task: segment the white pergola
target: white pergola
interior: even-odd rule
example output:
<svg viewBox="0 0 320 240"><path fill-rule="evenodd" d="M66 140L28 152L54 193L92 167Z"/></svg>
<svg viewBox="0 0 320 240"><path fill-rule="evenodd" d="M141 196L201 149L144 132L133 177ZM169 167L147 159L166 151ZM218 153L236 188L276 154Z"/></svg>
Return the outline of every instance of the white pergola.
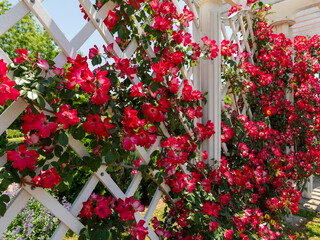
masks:
<svg viewBox="0 0 320 240"><path fill-rule="evenodd" d="M90 0L78 0L92 20L87 23L71 41L67 39L46 10L42 4L43 0L22 0L5 14L0 16L0 37L31 11L52 37L62 51L55 59L56 64L59 68L66 63L67 57L75 57L78 50L96 30L107 44L114 43L114 48L118 57L125 58L130 58L137 47L137 43L134 39L123 52L119 49L112 35L104 25L102 20L106 17L107 12L116 6L111 0L98 11L94 9ZM4 232L10 223L24 206L31 196L37 199L62 221L52 238L58 240L63 238L69 228L77 234L84 226L77 218L82 206L82 202L86 201L97 184L101 182L115 197L120 198L132 196L138 187L142 178L141 174L137 174L126 192L122 192L119 187L105 171L105 167L102 167L92 175L73 204L69 211L63 208L60 203L43 189L24 186L9 207L4 217L0 218L0 235ZM222 21L220 16L225 17L227 9L236 4L246 5L246 0L202 0L198 1L186 0L184 1L195 14L191 35L195 41L200 42L201 37L206 36L219 42L223 39L234 40L239 46L240 51L245 49L249 52L254 51L249 46L247 38L250 34L253 39L254 37L250 23L250 10L244 11ZM228 150L225 145L221 145L221 111L224 107L223 101L228 86L222 85L220 77L221 73L221 60L218 58L213 61L202 60L198 66L189 70L183 70L184 77L193 79L195 88L208 93L208 102L204 109L203 121L214 120L216 134L203 145L208 153L209 158L221 159L221 151L227 152ZM264 3L274 3L273 10L277 13L270 15L269 20L275 27L277 33L284 32L289 38L301 34L314 34L320 32L320 13L319 8L320 0L287 0L283 1L271 0ZM2 134L27 106L24 100L20 99L8 108L0 117L0 134ZM140 214L135 215L137 220L144 219L148 225L162 194L161 189L157 189L147 213L143 218ZM88 151L80 142L70 138L69 145L80 156L88 156ZM160 139L154 144L147 153L142 147L136 149L146 164L150 161L150 155L158 146ZM4 59L8 64L12 61L0 47L0 59ZM243 98L245 105L240 111L244 113L250 112L250 107L246 102L244 96L238 96ZM311 198L312 180L304 196ZM159 239L150 227L149 239ZM237 36L239 28L244 39L241 44ZM6 163L6 155L0 159L0 167ZM249 27L244 27L244 18L249 19ZM147 51L149 56L154 56L151 47ZM136 76L133 83L138 83L140 79ZM173 0L180 12L179 3ZM288 93L288 99L294 99ZM142 31L141 26L136 26ZM163 186L164 190L169 187ZM232 32L229 37L230 28Z"/></svg>

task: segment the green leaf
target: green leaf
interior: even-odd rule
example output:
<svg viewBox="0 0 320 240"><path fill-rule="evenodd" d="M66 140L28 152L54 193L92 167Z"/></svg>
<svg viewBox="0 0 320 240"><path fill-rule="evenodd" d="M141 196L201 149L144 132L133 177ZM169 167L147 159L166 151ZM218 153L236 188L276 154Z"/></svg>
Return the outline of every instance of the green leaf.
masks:
<svg viewBox="0 0 320 240"><path fill-rule="evenodd" d="M68 137L65 133L61 133L58 138L59 143L63 146L66 146L68 143Z"/></svg>
<svg viewBox="0 0 320 240"><path fill-rule="evenodd" d="M43 166L42 170L44 171L48 170L49 166L49 164L47 164Z"/></svg>
<svg viewBox="0 0 320 240"><path fill-rule="evenodd" d="M154 84L153 82L150 88L153 93L157 91L159 89L160 85L159 84L154 82Z"/></svg>
<svg viewBox="0 0 320 240"><path fill-rule="evenodd" d="M70 157L68 152L66 150L62 155L59 160L64 163L67 163Z"/></svg>
<svg viewBox="0 0 320 240"><path fill-rule="evenodd" d="M123 117L119 114L114 114L111 119L113 123L114 122L117 121L117 120L122 118Z"/></svg>
<svg viewBox="0 0 320 240"><path fill-rule="evenodd" d="M61 157L63 149L60 145L56 145L54 149L54 153L57 157Z"/></svg>
<svg viewBox="0 0 320 240"><path fill-rule="evenodd" d="M89 232L90 236L90 239L95 239L100 240L101 238L100 234L101 236L101 231L99 230L94 230Z"/></svg>
<svg viewBox="0 0 320 240"><path fill-rule="evenodd" d="M120 27L118 33L120 38L122 39L124 36L124 31L122 27Z"/></svg>
<svg viewBox="0 0 320 240"><path fill-rule="evenodd" d="M101 165L101 158L96 156L92 156L92 155L89 157L83 157L83 159L86 163L86 165L91 169L89 170L95 171L99 170L98 169Z"/></svg>
<svg viewBox="0 0 320 240"><path fill-rule="evenodd" d="M100 112L101 108L99 105L93 105L92 108L94 114L98 114Z"/></svg>
<svg viewBox="0 0 320 240"><path fill-rule="evenodd" d="M105 238L102 238L108 240L112 240L112 232L108 231L107 230L107 234Z"/></svg>
<svg viewBox="0 0 320 240"><path fill-rule="evenodd" d="M5 202L4 204L1 200L0 202L0 215L3 216L4 216L5 213L7 209L6 208Z"/></svg>
<svg viewBox="0 0 320 240"><path fill-rule="evenodd" d="M107 153L105 157L105 161L107 164L111 164L115 162L115 157L112 151L111 151L107 152Z"/></svg>
<svg viewBox="0 0 320 240"><path fill-rule="evenodd" d="M46 159L49 160L53 158L54 156L55 155L51 152L46 155Z"/></svg>
<svg viewBox="0 0 320 240"><path fill-rule="evenodd" d="M86 240L87 239L85 235L83 234L81 234L78 239L79 240Z"/></svg>
<svg viewBox="0 0 320 240"><path fill-rule="evenodd" d="M111 83L111 85L116 85L118 82L118 78L117 78L113 75L112 74L109 78L109 79Z"/></svg>
<svg viewBox="0 0 320 240"><path fill-rule="evenodd" d="M78 127L73 129L72 134L73 137L78 140L82 140L85 136L85 132L82 127L83 126L78 126Z"/></svg>
<svg viewBox="0 0 320 240"><path fill-rule="evenodd" d="M4 202L8 203L10 201L10 197L8 195L4 194L1 196L1 200Z"/></svg>
<svg viewBox="0 0 320 240"><path fill-rule="evenodd" d="M39 95L37 99L36 100L37 104L42 108L46 107L45 106L45 101L42 96Z"/></svg>
<svg viewBox="0 0 320 240"><path fill-rule="evenodd" d="M132 5L128 5L126 12L127 12L128 16L130 16L134 14L134 9Z"/></svg>
<svg viewBox="0 0 320 240"><path fill-rule="evenodd" d="M93 66L98 65L102 63L102 59L100 55L99 54L95 56L94 56L92 60L92 64Z"/></svg>
<svg viewBox="0 0 320 240"><path fill-rule="evenodd" d="M69 186L70 186L70 182L67 180L65 180L63 181L64 185Z"/></svg>
<svg viewBox="0 0 320 240"><path fill-rule="evenodd" d="M1 182L0 187L0 191L4 191L7 190L8 187L11 183L12 182L7 179L5 177Z"/></svg>

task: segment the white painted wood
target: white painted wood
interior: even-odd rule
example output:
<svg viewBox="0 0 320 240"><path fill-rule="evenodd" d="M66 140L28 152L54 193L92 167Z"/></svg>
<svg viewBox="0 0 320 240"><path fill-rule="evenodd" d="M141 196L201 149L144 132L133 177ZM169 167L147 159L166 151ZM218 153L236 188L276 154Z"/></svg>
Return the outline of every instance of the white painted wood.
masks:
<svg viewBox="0 0 320 240"><path fill-rule="evenodd" d="M135 147L135 148L139 155L142 159L144 163L144 164L148 164L149 160L150 160L148 152L142 147L138 146Z"/></svg>
<svg viewBox="0 0 320 240"><path fill-rule="evenodd" d="M78 216L82 208L82 203L87 201L95 188L99 181L97 177L93 175L91 175L91 176L76 199L70 209L70 213L74 216ZM67 225L62 222L60 224L54 233L51 238L53 240L62 240L69 229Z"/></svg>
<svg viewBox="0 0 320 240"><path fill-rule="evenodd" d="M242 97L244 104L245 107L243 108L246 109L245 112L248 111L248 115L250 120L252 121L253 119L253 117L248 103L246 98L245 94L242 94Z"/></svg>
<svg viewBox="0 0 320 240"><path fill-rule="evenodd" d="M1 59L7 64L13 63L12 62L11 60L6 53L0 48L0 59ZM7 75L9 79L12 79L13 77L13 73L11 72L7 72Z"/></svg>
<svg viewBox="0 0 320 240"><path fill-rule="evenodd" d="M250 59L250 63L253 64L253 58L251 49L248 42L248 35L249 31L246 31L243 20L243 16L240 11L239 13L238 11L237 17L238 15L238 19L242 34L243 38L243 43L245 46L246 51L251 55Z"/></svg>
<svg viewBox="0 0 320 240"><path fill-rule="evenodd" d="M131 58L134 53L138 47L138 43L137 43L136 39L133 39L125 50L124 53L125 58Z"/></svg>
<svg viewBox="0 0 320 240"><path fill-rule="evenodd" d="M2 59L5 63L10 64L12 61L11 60L5 52L0 48L0 59Z"/></svg>
<svg viewBox="0 0 320 240"><path fill-rule="evenodd" d="M68 143L69 145L80 157L89 156L89 152L85 146L83 145L81 141L74 139L70 134L69 139L69 143Z"/></svg>
<svg viewBox="0 0 320 240"><path fill-rule="evenodd" d="M176 10L178 14L179 15L183 13L181 9L180 8L181 3L180 5L177 1L178 0L172 0L172 1L176 8ZM190 32L190 31L189 27L185 26L183 29L183 32ZM190 27L190 24L189 25Z"/></svg>
<svg viewBox="0 0 320 240"><path fill-rule="evenodd" d="M42 23L63 51L56 59L56 66L61 67L66 61L66 56L75 57L76 52L93 32L97 29L107 44L114 43L114 48L117 57L124 58L128 58L132 57L138 45L134 39L123 52L115 42L113 37L103 23L103 21L109 9L115 8L115 3L109 2L97 12L93 7L89 0L78 0L82 5L89 16L91 21L85 25L81 31L69 42L44 9L39 0L35 0L34 3L29 0L24 0L20 5L28 6ZM115 197L124 199L127 196L133 195L139 185L141 180L138 173L132 182L125 195L112 179L109 174L105 172L106 166L102 167L93 175L80 194L69 212L62 207L59 203L43 190L39 188L32 190L27 185L26 189L46 206L49 204L55 215L60 218L63 222L52 238L53 239L61 239L64 235L66 231L70 228L77 233L81 227L80 223L74 220L80 211L82 206L82 202L87 200L95 185L101 181L105 186ZM81 157L90 155L85 146L79 141L69 136L69 146ZM199 23L199 14L198 16L199 7L197 3L187 0L186 2L190 9L192 9L195 15L193 28L193 32L197 34L198 41L200 40ZM147 225L151 218L155 208L162 194L160 190L158 189L153 199L145 218ZM161 138L158 138L155 144L146 153L145 149L137 147L137 150L145 163L150 162L150 155L158 146ZM200 78L200 66L194 70L197 73L193 75L196 81ZM161 129L166 137L171 136L162 122ZM150 227L149 230L149 235L151 239L159 239ZM183 76L189 80L191 75L186 69L182 69ZM156 57L150 45L147 50L149 57ZM210 83L210 87L215 87L221 83L219 82ZM170 188L164 184L160 184L166 191L170 191ZM141 81L135 76L133 82L136 84ZM137 212L136 217L137 220L142 219L141 215ZM181 166L185 173L188 173L185 165ZM214 20L218 23L217 12L216 10ZM220 96L214 97L210 96L211 100L216 98L220 100ZM210 110L210 114L216 111L216 107ZM214 35L220 31L214 28ZM214 0L215 5L221 2ZM138 30L142 29L137 23ZM12 20L14 17L7 17L7 18ZM220 107L220 102L218 102L218 110ZM197 85L201 86L200 81ZM67 214L62 218L60 216ZM188 84L192 84L191 80ZM44 196L40 195L44 192ZM52 200L54 204L51 206Z"/></svg>
<svg viewBox="0 0 320 240"><path fill-rule="evenodd" d="M254 53L256 48L255 38L255 34L253 32L252 19L251 21L252 15L251 11L249 14L249 11L246 11L245 14L247 20L249 32L250 32L250 36L252 40L253 44L253 48L252 53Z"/></svg>
<svg viewBox="0 0 320 240"><path fill-rule="evenodd" d="M144 219L147 223L150 222L150 221L157 206L161 198L162 194L162 193L159 189L158 187L157 189L148 208L148 209L144 217Z"/></svg>
<svg viewBox="0 0 320 240"><path fill-rule="evenodd" d="M196 28L199 28L200 26L200 20L197 9L199 7L196 7L194 3L195 3L195 1L185 0L185 1L189 8L194 14L194 18L193 23L194 23Z"/></svg>
<svg viewBox="0 0 320 240"><path fill-rule="evenodd" d="M313 184L313 175L311 175L307 180L307 182L305 188L304 190L303 188L302 197L311 199L312 198Z"/></svg>
<svg viewBox="0 0 320 240"><path fill-rule="evenodd" d="M0 167L2 167L6 164L7 160L7 154L6 154L1 157L0 158Z"/></svg>
<svg viewBox="0 0 320 240"><path fill-rule="evenodd" d="M17 195L15 197L10 203L4 216L0 218L0 236L5 232L7 228L13 220L20 212L23 207L27 204L27 202L31 197L31 195L26 191L22 189L21 189Z"/></svg>
<svg viewBox="0 0 320 240"><path fill-rule="evenodd" d="M219 57L212 61L204 60L200 60L201 78L201 87L203 92L208 92L207 103L203 108L203 121L204 125L208 120L213 120L215 127L215 135L203 143L204 150L207 150L209 163L213 165L213 162L210 160L213 158L219 161L221 157L221 105L220 100L221 82L220 75L221 71L220 67L221 63L220 57ZM200 8L200 30L204 35L211 39L215 39L219 44L221 39L220 28L221 30L219 8L223 2L216 0L204 0L199 2Z"/></svg>
<svg viewBox="0 0 320 240"><path fill-rule="evenodd" d="M107 44L109 44L114 43L113 48L116 56L123 59L124 55L119 46L115 41L112 35L105 25L102 20L102 18L99 13L95 10L94 6L91 4L90 0L79 0L79 2L82 6L97 30L98 30L100 34Z"/></svg>
<svg viewBox="0 0 320 240"><path fill-rule="evenodd" d="M95 175L103 184L114 197L118 199L120 198L124 200L126 196L125 195L117 185L111 177L106 171L107 166L101 166L98 170L98 171L94 173Z"/></svg>
<svg viewBox="0 0 320 240"><path fill-rule="evenodd" d="M70 44L74 47L75 51L79 50L81 47L90 37L96 30L96 29L92 22L90 20L75 36L71 41ZM101 14L102 19L104 19L107 17L107 13L111 10L116 6L116 4L110 1L109 1L101 7L98 12ZM56 64L57 68L58 67L62 68L67 61L67 57L71 56L67 56L62 52L58 54L58 55L54 60Z"/></svg>
<svg viewBox="0 0 320 240"><path fill-rule="evenodd" d="M125 193L126 196L129 197L133 196L139 186L140 183L142 179L142 175L140 171L138 171L134 177Z"/></svg>
<svg viewBox="0 0 320 240"><path fill-rule="evenodd" d="M160 128L163 134L167 137L171 136L170 135L168 131L163 123L160 123Z"/></svg>
<svg viewBox="0 0 320 240"><path fill-rule="evenodd" d="M157 137L157 140L149 149L147 153L143 147L136 146L136 149L138 153L142 159L144 164L148 164L150 161L150 156L158 147L160 143L161 137ZM138 171L134 177L127 190L125 194L128 197L133 196L139 186L140 183L142 179L142 175L141 172Z"/></svg>
<svg viewBox="0 0 320 240"><path fill-rule="evenodd" d="M241 46L238 36L237 32L238 34L237 28L238 30L239 24L237 24L239 23L235 24L232 18L227 19L229 20L229 24L232 30L232 34L233 32L231 40L233 40L233 38L238 45L239 51L241 52L243 51L242 44Z"/></svg>
<svg viewBox="0 0 320 240"><path fill-rule="evenodd" d="M106 168L105 166L101 166L97 172L95 172L95 174L103 184L114 197L118 199L120 198L124 200L126 197L126 196L121 190L108 173L106 173ZM158 239L158 238L154 232L150 227L148 230L149 232L148 236L149 236L151 240ZM136 221L139 222L139 220L143 219L140 213L136 212L135 215Z"/></svg>
<svg viewBox="0 0 320 240"><path fill-rule="evenodd" d="M272 24L274 24L285 19L287 20L285 21L295 21L295 17L298 12L309 8L315 7L320 5L320 0L302 0L304 1L298 0L287 0L273 5L271 11L275 13L267 16L268 21Z"/></svg>
<svg viewBox="0 0 320 240"><path fill-rule="evenodd" d="M47 192L42 188L38 187L33 188L35 187L28 185L23 187L24 191L25 190L31 195L35 198L44 206L49 210L58 218L71 229L74 233L79 234L81 229L85 226L75 217L67 210L54 198Z"/></svg>
<svg viewBox="0 0 320 240"><path fill-rule="evenodd" d="M30 9L38 19L51 36L61 49L64 53L66 56L70 56L74 58L76 55L76 51L59 28L50 16L39 0L34 0L34 3L29 0L24 0L25 3Z"/></svg>
<svg viewBox="0 0 320 240"><path fill-rule="evenodd" d="M23 1L22 2L18 2L17 4L4 14L0 16L0 36L4 34L5 33L17 23L25 16L30 12L30 10Z"/></svg>
<svg viewBox="0 0 320 240"><path fill-rule="evenodd" d="M0 116L0 135L4 133L4 132L19 116L26 108L28 106L26 102L21 98L18 98L17 101L13 102Z"/></svg>

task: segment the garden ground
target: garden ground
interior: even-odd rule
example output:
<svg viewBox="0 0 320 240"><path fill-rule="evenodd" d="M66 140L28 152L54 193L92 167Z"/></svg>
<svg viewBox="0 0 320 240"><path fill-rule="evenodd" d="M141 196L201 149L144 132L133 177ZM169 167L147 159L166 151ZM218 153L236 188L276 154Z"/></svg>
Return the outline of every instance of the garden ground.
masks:
<svg viewBox="0 0 320 240"><path fill-rule="evenodd" d="M313 181L314 187L312 194L312 198L310 199L302 198L299 203L300 207L300 210L296 216L290 217L287 221L288 229L292 234L296 236L297 239L306 239L313 240L320 239L320 177L316 176Z"/></svg>

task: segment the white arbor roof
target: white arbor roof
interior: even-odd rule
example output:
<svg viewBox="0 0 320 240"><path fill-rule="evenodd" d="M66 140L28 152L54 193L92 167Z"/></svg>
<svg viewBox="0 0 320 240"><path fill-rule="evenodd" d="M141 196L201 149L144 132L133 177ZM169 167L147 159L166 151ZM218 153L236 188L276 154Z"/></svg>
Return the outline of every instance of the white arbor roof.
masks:
<svg viewBox="0 0 320 240"><path fill-rule="evenodd" d="M269 16L272 20L277 19L275 20L283 19L294 20L295 24L291 26L292 30L293 36L302 35L307 35L311 36L316 34L320 34L320 0L263 0L264 3L273 5L272 9L275 13ZM245 6L247 1L245 0L224 0L224 5L221 10L222 16L226 17L231 6L238 4Z"/></svg>

